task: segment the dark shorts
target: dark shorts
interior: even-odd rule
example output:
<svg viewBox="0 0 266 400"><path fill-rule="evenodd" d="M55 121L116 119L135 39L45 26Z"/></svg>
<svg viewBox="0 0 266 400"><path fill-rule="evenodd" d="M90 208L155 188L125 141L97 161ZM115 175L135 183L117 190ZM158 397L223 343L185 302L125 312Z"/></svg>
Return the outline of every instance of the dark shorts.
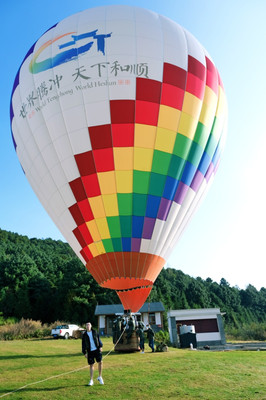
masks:
<svg viewBox="0 0 266 400"><path fill-rule="evenodd" d="M98 350L94 350L96 351L88 352L87 360L89 365L91 365L95 363L95 359L97 363L101 362L102 360L102 353Z"/></svg>

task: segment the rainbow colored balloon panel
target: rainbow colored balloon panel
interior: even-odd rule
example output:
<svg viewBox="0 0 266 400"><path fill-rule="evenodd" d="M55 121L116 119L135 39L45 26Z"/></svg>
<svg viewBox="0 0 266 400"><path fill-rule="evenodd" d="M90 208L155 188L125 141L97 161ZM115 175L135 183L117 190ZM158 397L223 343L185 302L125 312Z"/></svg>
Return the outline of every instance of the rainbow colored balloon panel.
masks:
<svg viewBox="0 0 266 400"><path fill-rule="evenodd" d="M116 290L125 309L138 311L150 293L153 284L213 178L218 166L224 142L227 114L226 100L222 83L216 67L205 50L191 34L174 22L151 11L129 6L109 6L90 9L63 20L49 30L35 43L26 56L20 68L14 84L11 105L11 122L14 144L23 170L41 202L73 249L99 284L104 287Z"/></svg>

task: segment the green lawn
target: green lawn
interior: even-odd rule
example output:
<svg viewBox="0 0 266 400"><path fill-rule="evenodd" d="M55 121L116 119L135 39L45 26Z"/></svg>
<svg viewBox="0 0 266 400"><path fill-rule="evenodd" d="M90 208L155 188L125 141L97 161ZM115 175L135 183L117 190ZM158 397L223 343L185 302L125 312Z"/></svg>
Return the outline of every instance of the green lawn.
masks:
<svg viewBox="0 0 266 400"><path fill-rule="evenodd" d="M119 354L112 352L104 360L104 367L103 376L105 383L103 387L96 382L97 372L95 370L95 385L88 388L89 374L85 358L81 353L81 340L58 340L48 339L42 340L0 341L0 398L11 399L60 399L64 400L91 399L108 399L112 400L121 399L149 400L166 399L198 399L207 400L266 399L265 378L266 353L262 351L244 351L216 352L183 350L170 348L168 353L151 353L146 343L146 353ZM113 347L111 339L103 339L104 355ZM23 389L6 396L4 395L26 385ZM44 380L61 374L65 374L52 379ZM78 371L67 373L79 369Z"/></svg>

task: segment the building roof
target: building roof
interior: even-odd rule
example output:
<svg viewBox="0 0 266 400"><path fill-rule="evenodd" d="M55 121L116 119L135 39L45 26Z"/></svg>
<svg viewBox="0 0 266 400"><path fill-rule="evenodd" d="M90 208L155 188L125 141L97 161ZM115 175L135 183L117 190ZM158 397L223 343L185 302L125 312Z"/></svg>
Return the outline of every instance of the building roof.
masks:
<svg viewBox="0 0 266 400"><path fill-rule="evenodd" d="M167 315L168 315L168 318L173 317L177 320L178 320L187 319L185 320L194 319L214 318L216 319L219 314L223 315L225 313L221 313L220 308L204 308L200 309L190 309L174 310L170 310Z"/></svg>
<svg viewBox="0 0 266 400"><path fill-rule="evenodd" d="M123 313L124 309L122 305L123 304L114 304L110 305L97 305L95 311L95 315L112 315L118 313Z"/></svg>
<svg viewBox="0 0 266 400"><path fill-rule="evenodd" d="M97 305L95 311L95 315L107 315L122 314L124 311L122 304L114 304L110 305ZM160 302L155 302L151 303L145 303L141 308L139 311L140 313L151 312L161 312L165 311L163 304Z"/></svg>
<svg viewBox="0 0 266 400"><path fill-rule="evenodd" d="M163 312L166 310L161 302L154 302L152 303L144 303L144 304L139 311L139 312L143 313L148 312Z"/></svg>

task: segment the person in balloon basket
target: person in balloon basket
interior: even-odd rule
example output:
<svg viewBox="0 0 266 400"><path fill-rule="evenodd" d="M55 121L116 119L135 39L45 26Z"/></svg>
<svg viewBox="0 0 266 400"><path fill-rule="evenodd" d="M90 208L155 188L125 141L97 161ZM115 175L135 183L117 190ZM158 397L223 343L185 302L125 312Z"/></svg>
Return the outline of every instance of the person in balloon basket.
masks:
<svg viewBox="0 0 266 400"><path fill-rule="evenodd" d="M82 337L82 352L87 359L88 363L90 367L90 380L88 385L91 386L93 385L93 377L95 359L98 364L98 371L99 375L97 379L102 386L104 383L102 376L102 347L103 345L100 339L99 335L92 327L91 323L89 321L86 325L86 330Z"/></svg>
<svg viewBox="0 0 266 400"><path fill-rule="evenodd" d="M149 323L147 326L147 336L149 344L149 346L152 350L153 353L154 351L154 335L155 335L153 330L150 325Z"/></svg>

